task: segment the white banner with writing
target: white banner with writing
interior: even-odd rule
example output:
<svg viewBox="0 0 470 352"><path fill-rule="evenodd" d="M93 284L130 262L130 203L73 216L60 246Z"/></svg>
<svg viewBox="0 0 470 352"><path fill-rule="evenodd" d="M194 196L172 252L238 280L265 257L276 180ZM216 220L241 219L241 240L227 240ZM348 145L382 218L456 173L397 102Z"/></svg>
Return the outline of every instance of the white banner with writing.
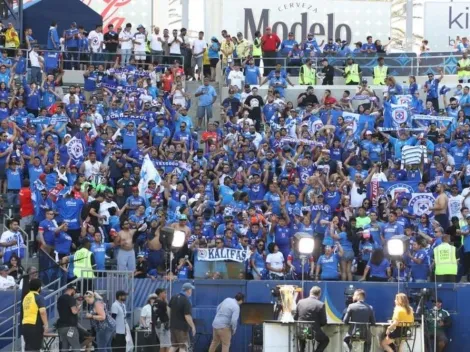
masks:
<svg viewBox="0 0 470 352"><path fill-rule="evenodd" d="M223 261L227 260L239 262L245 262L248 258L248 252L247 250L228 248L202 248L198 250L198 260L203 261Z"/></svg>

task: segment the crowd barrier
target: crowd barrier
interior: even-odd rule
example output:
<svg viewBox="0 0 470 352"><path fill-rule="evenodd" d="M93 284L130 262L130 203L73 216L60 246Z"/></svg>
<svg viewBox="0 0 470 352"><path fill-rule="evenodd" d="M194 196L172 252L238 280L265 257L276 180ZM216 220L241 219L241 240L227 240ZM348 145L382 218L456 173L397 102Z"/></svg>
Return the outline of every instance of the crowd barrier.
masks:
<svg viewBox="0 0 470 352"><path fill-rule="evenodd" d="M444 68L444 74L456 74L457 70L457 64L461 57L461 54L454 52L430 52L424 53L418 56L416 53L412 52L408 53L370 54L361 53L350 55L361 68L363 76L372 76L374 66L376 66L379 57L384 57L384 63L389 69L389 74L396 76L406 76L413 75L418 76L427 75L430 71L437 75L439 68ZM118 53L106 53L108 52L97 53L62 51L60 59L60 63L64 69L80 69L81 66L92 63L96 65L104 63L109 67L120 61L122 54ZM153 63L158 61L159 64L166 67L172 65L177 59L183 67L187 64L194 66L193 60L183 55L163 55L150 52L146 52L146 63ZM347 57L336 55L326 55L321 54L312 57L313 63L320 70L322 66L322 61L325 57L333 67L344 67ZM294 69L298 70L298 65L291 65L289 58L279 55L275 58L269 58L270 65L266 65L261 58L260 68L273 68L276 63L281 65L284 69ZM45 55L49 53L57 53L57 51L42 49L39 51ZM26 56L28 50L22 49ZM191 60L190 64L187 60Z"/></svg>

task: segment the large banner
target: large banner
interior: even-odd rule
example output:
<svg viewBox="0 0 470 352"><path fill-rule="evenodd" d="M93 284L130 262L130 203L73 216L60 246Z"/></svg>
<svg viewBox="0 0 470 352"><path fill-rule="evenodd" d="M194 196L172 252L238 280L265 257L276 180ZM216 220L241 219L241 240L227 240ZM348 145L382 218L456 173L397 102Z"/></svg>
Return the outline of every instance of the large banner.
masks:
<svg viewBox="0 0 470 352"><path fill-rule="evenodd" d="M374 2L358 1L331 1L309 0L296 1L280 0L265 0L253 2L252 0L222 0L222 8L223 28L233 35L240 30L249 41L254 39L254 33L258 30L263 33L266 27L270 26L282 38L286 39L289 32L294 32L297 41L302 41L306 39L309 32L314 33L318 41L340 38L350 43L364 41L366 36L373 35L374 39L379 39L386 43L390 35L391 21L391 3L379 1Z"/></svg>
<svg viewBox="0 0 470 352"><path fill-rule="evenodd" d="M245 262L248 258L248 251L239 249L227 248L208 248L204 249L198 249L198 260L203 261L223 261L227 260L239 262Z"/></svg>
<svg viewBox="0 0 470 352"><path fill-rule="evenodd" d="M470 28L469 17L469 2L425 2L424 19L424 37L428 40L432 51L449 51L454 44L457 36L464 37L468 36Z"/></svg>

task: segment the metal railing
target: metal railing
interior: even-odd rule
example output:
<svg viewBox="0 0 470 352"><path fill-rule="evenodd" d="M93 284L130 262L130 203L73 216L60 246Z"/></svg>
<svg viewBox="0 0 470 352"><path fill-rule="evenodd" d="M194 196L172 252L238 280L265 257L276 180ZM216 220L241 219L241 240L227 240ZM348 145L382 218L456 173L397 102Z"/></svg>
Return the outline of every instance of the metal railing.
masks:
<svg viewBox="0 0 470 352"><path fill-rule="evenodd" d="M78 70L91 64L96 66L102 64L109 68L117 64L120 65L125 60L127 64L132 59L136 60L136 63L141 64L141 63L158 65L160 67L169 67L178 61L182 68L187 62L185 55L172 54L168 55L159 54L155 52L145 52L145 56L138 53L134 53L128 54L120 52L105 52L93 53L86 51L69 51L41 49L37 51L44 57L49 54L52 56L58 54L57 58L57 68L70 69ZM22 48L16 49L9 49L15 51L21 51L24 57L29 58L29 50ZM50 60L52 63L54 60ZM140 59L146 57L142 60Z"/></svg>

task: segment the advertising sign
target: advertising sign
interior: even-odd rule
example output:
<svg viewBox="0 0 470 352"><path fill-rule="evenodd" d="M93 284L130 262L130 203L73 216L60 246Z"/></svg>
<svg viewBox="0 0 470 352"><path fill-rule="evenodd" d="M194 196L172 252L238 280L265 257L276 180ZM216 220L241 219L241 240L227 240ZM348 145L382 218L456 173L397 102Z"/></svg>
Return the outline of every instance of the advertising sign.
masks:
<svg viewBox="0 0 470 352"><path fill-rule="evenodd" d="M424 37L429 41L429 45L432 51L449 51L454 44L457 36L464 37L468 37L470 30L470 14L468 2L426 2L424 14Z"/></svg>
<svg viewBox="0 0 470 352"><path fill-rule="evenodd" d="M305 40L309 32L313 32L319 41L323 40L340 38L351 43L358 41L365 42L367 35L373 35L374 39L379 39L385 42L390 35L390 2L340 1L328 1L310 0L298 1L274 0L265 0L254 2L250 0L223 0L222 5L222 15L223 21L221 25L233 35L240 30L248 39L252 40L257 29L263 33L266 27L270 26L282 39L286 39L289 32L294 32L297 40Z"/></svg>

